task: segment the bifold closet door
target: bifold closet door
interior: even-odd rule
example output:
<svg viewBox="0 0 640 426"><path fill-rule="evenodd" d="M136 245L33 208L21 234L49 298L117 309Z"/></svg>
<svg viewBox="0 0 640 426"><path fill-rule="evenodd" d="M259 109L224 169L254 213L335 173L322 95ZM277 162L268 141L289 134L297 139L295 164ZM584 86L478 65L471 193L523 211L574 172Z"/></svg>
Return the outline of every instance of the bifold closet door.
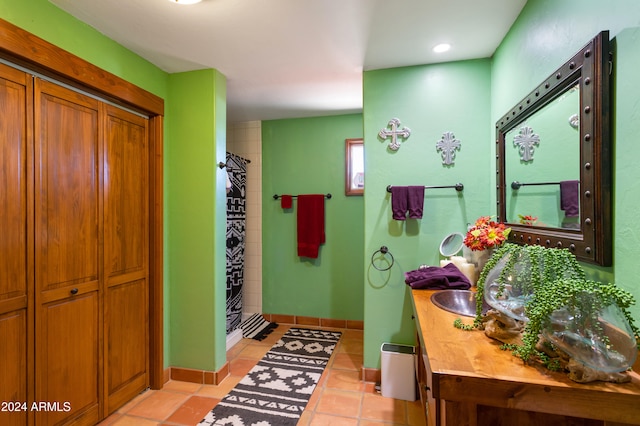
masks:
<svg viewBox="0 0 640 426"><path fill-rule="evenodd" d="M33 259L31 239L33 231L33 222L29 213L29 203L28 192L33 188L30 176L32 169L28 161L29 152L32 147L28 145L30 117L28 109L27 93L31 83L30 76L22 72L0 64L0 252L0 347L0 399L3 405L0 415L0 424L22 426L27 424L28 406L14 406L32 400L32 387L28 384L31 376L29 367L33 345L33 333L31 317L28 310L32 302Z"/></svg>
<svg viewBox="0 0 640 426"><path fill-rule="evenodd" d="M106 279L105 302L105 375L106 415L110 414L148 386L149 309L148 304L148 222L148 120L117 108L106 106L104 177L105 221L105 271Z"/></svg>
<svg viewBox="0 0 640 426"><path fill-rule="evenodd" d="M37 345L35 359L35 401L59 402L58 409L35 412L35 420L37 425L55 425L75 418L75 424L95 424L101 419L102 373L101 285L103 272L101 267L102 249L101 162L101 128L99 118L102 105L97 100L42 80L36 79L34 83L35 197L35 333Z"/></svg>

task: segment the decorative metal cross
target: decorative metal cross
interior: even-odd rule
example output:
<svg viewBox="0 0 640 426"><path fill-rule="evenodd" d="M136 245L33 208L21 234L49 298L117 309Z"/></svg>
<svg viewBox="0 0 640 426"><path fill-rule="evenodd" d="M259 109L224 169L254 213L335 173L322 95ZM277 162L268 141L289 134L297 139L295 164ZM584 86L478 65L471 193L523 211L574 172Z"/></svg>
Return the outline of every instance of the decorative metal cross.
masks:
<svg viewBox="0 0 640 426"><path fill-rule="evenodd" d="M534 149L535 150L534 146L539 146L540 141L540 137L536 134L533 133L533 128L525 126L520 129L520 133L514 137L514 145L518 146L522 161L529 162L533 160Z"/></svg>
<svg viewBox="0 0 640 426"><path fill-rule="evenodd" d="M398 118L393 118L388 122L388 127L391 127L391 130L385 129L380 130L379 134L378 134L381 139L384 140L391 137L391 142L389 143L389 147L392 151L396 151L400 148L400 144L397 138L399 136L406 140L410 135L411 131L406 125L403 129L399 129L400 121Z"/></svg>
<svg viewBox="0 0 640 426"><path fill-rule="evenodd" d="M450 165L454 163L455 157L455 151L461 149L461 142L457 140L452 132L445 132L443 135L441 140L436 143L436 151L441 151L441 156L443 160L443 164Z"/></svg>

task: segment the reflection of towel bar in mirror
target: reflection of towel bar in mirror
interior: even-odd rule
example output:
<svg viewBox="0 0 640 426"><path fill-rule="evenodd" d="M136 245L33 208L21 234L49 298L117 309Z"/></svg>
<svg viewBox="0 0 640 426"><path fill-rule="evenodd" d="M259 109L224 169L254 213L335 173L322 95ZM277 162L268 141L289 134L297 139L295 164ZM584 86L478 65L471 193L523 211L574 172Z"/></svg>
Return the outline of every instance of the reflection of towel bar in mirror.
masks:
<svg viewBox="0 0 640 426"><path fill-rule="evenodd" d="M274 196L273 194L273 199L275 200L279 199L282 195L275 194ZM330 199L332 198L332 194L331 193L327 193L326 195L325 193L325 198ZM297 196L299 195L293 195L290 197L295 198L299 197Z"/></svg>
<svg viewBox="0 0 640 426"><path fill-rule="evenodd" d="M519 187L526 186L531 186L550 185L560 185L560 182L548 182L528 183L524 183L516 181L511 182L511 188L515 190L517 190L521 188Z"/></svg>
<svg viewBox="0 0 640 426"><path fill-rule="evenodd" d="M463 190L465 186L461 183L456 183L455 185L441 186L426 186L423 188L428 189L434 189L453 188L459 192ZM391 191L392 186L388 185L386 189L386 191L390 193Z"/></svg>

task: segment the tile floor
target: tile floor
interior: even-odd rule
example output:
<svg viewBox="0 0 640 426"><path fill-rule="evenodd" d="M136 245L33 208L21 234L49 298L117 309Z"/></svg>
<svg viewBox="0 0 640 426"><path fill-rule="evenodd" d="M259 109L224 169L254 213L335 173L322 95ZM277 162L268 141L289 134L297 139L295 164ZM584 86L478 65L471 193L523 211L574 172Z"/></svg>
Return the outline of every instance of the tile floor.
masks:
<svg viewBox="0 0 640 426"><path fill-rule="evenodd" d="M425 419L419 401L411 402L383 397L374 390L374 384L362 382L360 376L363 348L363 333L359 330L338 329L343 333L336 349L298 424L305 426L327 425L346 426L402 425L425 426ZM227 358L230 363L230 375L219 385L203 385L186 382L170 381L160 390L144 392L102 422L99 426L195 425L220 401L290 327L282 323L269 337L262 341L244 339L228 351Z"/></svg>

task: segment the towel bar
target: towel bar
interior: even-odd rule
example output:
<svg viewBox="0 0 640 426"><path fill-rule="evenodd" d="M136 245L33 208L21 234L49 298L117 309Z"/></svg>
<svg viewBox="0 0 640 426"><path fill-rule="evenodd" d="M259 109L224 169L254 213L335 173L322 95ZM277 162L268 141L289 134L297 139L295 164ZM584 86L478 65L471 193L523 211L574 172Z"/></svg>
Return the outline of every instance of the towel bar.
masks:
<svg viewBox="0 0 640 426"><path fill-rule="evenodd" d="M441 186L426 186L423 188L428 189L436 189L449 188L453 188L457 191L459 192L463 190L465 186L461 183L456 183L455 185ZM387 192L391 192L392 185L388 185L386 189Z"/></svg>
<svg viewBox="0 0 640 426"><path fill-rule="evenodd" d="M325 193L325 198L330 199L332 198L332 194L331 193L327 193L326 195ZM273 194L273 199L276 200L280 198L281 196L282 195L275 194L274 196ZM297 196L299 195L293 195L290 197L295 198L299 197Z"/></svg>
<svg viewBox="0 0 640 426"><path fill-rule="evenodd" d="M529 186L548 185L558 185L561 183L559 182L549 182L529 183L524 183L516 181L511 182L511 188L515 190L516 190L520 189L520 187L525 186Z"/></svg>

